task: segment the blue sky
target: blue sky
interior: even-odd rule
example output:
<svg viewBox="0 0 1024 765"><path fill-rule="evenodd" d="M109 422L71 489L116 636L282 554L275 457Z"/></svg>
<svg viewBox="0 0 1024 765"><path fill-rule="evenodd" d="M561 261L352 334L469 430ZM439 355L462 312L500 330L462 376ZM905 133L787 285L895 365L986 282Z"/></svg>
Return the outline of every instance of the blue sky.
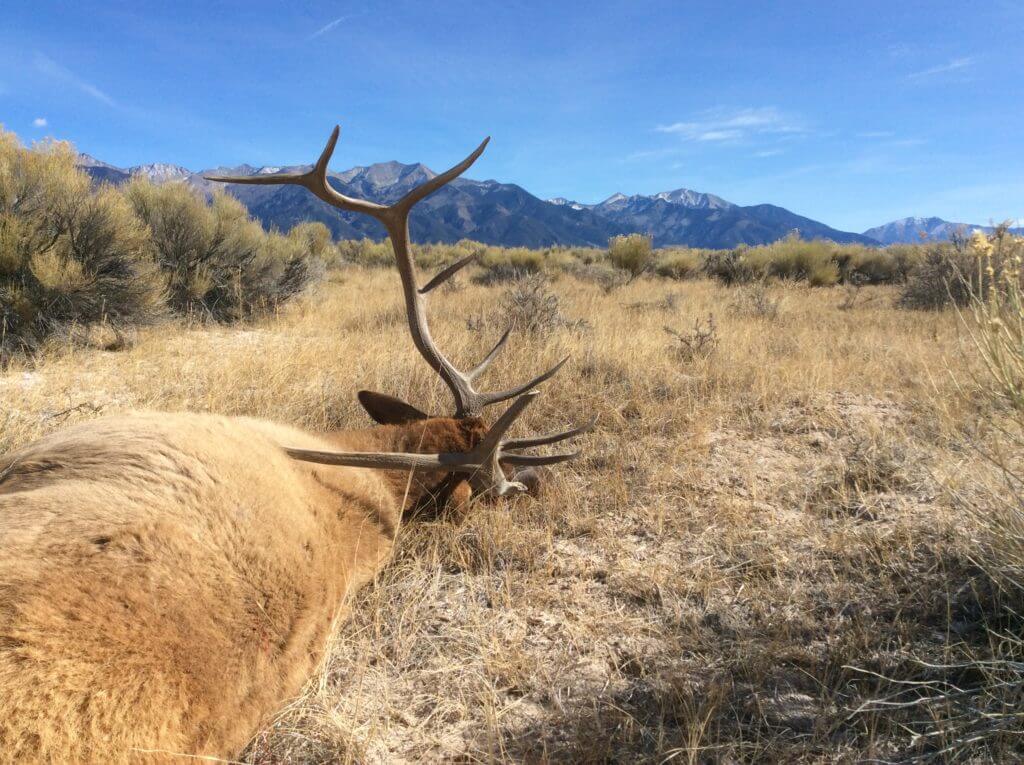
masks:
<svg viewBox="0 0 1024 765"><path fill-rule="evenodd" d="M489 133L494 139L470 176L518 183L539 196L598 201L615 192L648 193L683 187L715 193L739 204L771 202L845 230L858 230L907 215L930 215L976 223L1024 216L1024 154L1021 150L1024 2L752 2L462 2L191 2L61 2L6 0L0 28L0 122L27 142L48 136L71 140L81 150L119 166L162 160L196 169L220 165L312 162L336 121L344 132L333 165L337 169L391 159L423 162L438 171L455 162Z"/></svg>

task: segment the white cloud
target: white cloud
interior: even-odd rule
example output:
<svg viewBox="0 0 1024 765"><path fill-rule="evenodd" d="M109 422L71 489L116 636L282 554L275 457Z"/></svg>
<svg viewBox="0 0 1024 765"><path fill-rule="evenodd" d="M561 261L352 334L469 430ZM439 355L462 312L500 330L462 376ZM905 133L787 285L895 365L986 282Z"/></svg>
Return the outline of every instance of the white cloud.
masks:
<svg viewBox="0 0 1024 765"><path fill-rule="evenodd" d="M44 117L37 117L32 122L33 126L37 128L42 128L47 126L49 121Z"/></svg>
<svg viewBox="0 0 1024 765"><path fill-rule="evenodd" d="M780 149L770 149L766 150L755 152L754 156L758 158L766 158L780 155L784 153L784 150Z"/></svg>
<svg viewBox="0 0 1024 765"><path fill-rule="evenodd" d="M961 70L969 67L973 65L976 60L972 57L959 57L952 60L945 64L933 67L907 75L907 79L918 79L925 78L940 74Z"/></svg>
<svg viewBox="0 0 1024 765"><path fill-rule="evenodd" d="M676 135L687 141L714 142L737 142L757 136L763 136L805 133L806 129L799 120L783 113L775 107L761 107L734 110L716 109L704 111L695 120L657 126L656 131Z"/></svg>
<svg viewBox="0 0 1024 765"><path fill-rule="evenodd" d="M878 130L866 131L857 133L857 137L871 139L891 138L895 135L892 131Z"/></svg>
<svg viewBox="0 0 1024 765"><path fill-rule="evenodd" d="M311 35L308 39L313 39L323 35L331 31L338 26L342 22L352 17L349 15L343 15L331 21L323 26Z"/></svg>
<svg viewBox="0 0 1024 765"><path fill-rule="evenodd" d="M36 53L34 61L36 69L45 75L64 82L77 88L91 97L109 106L117 106L116 102L110 96L94 85L82 79L71 71L41 53Z"/></svg>

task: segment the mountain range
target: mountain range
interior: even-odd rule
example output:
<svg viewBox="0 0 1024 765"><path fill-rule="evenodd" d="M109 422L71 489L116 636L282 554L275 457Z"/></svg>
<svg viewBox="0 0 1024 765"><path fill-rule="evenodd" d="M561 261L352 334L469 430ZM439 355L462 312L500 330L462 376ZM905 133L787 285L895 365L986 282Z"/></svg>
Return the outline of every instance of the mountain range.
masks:
<svg viewBox="0 0 1024 765"><path fill-rule="evenodd" d="M605 246L611 236L637 232L652 235L655 246L681 245L717 249L773 242L797 230L803 238L872 245L920 241L919 232L925 231L929 239L946 239L962 225L935 218L907 218L857 233L840 231L772 204L740 206L712 194L680 189L647 196L616 194L597 204L586 204L563 198L542 200L515 184L458 178L417 205L410 218L410 234L416 242L452 242L466 238L494 245L536 247L557 245ZM225 191L240 200L265 227L285 230L308 219L324 223L336 238L382 238L386 233L374 219L330 207L299 187L228 184ZM121 168L82 154L77 164L95 180L119 185L141 175L156 183L183 182L209 195L219 185L206 180L203 175L244 175L304 172L309 166L273 167L238 166L213 168L197 172L171 164L158 163ZM330 183L344 194L387 204L397 200L414 187L436 175L424 165L390 161L328 174Z"/></svg>
<svg viewBox="0 0 1024 765"><path fill-rule="evenodd" d="M872 228L863 233L885 245L897 243L909 243L925 241L947 241L954 235L979 229L989 234L994 230L993 226L951 222L935 217L908 217ZM1024 229L1016 228L1010 230L1016 234L1024 233Z"/></svg>

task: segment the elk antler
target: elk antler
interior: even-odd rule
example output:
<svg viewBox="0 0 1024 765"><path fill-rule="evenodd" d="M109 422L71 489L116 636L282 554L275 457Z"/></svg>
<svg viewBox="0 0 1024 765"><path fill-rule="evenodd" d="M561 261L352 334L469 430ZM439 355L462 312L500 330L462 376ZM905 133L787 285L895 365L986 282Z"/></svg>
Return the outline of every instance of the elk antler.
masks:
<svg viewBox="0 0 1024 765"><path fill-rule="evenodd" d="M557 373L567 360L563 359L550 369L527 382L507 390L496 392L481 392L474 389L474 382L483 374L505 345L512 329L506 331L491 350L476 367L466 373L457 369L437 347L431 335L426 315L426 295L475 259L476 253L446 267L420 288L417 283L415 264L410 246L408 220L411 209L416 203L456 178L472 165L482 153L488 142L488 137L464 160L445 172L414 188L394 204L387 206L346 196L334 189L328 182L328 164L338 140L340 128L336 125L317 163L307 173L246 176L206 176L208 180L229 183L267 185L287 184L303 186L326 203L343 210L367 214L381 222L387 231L394 251L402 283L408 321L414 343L420 353L450 389L456 404L455 417L478 415L485 406L511 399L531 390Z"/></svg>
<svg viewBox="0 0 1024 765"><path fill-rule="evenodd" d="M589 431L596 422L596 418L585 425L560 433L530 439L502 440L505 434L513 423L539 393L534 390L518 397L487 432L478 445L471 452L430 454L400 453L332 452L287 448L286 453L294 459L322 464L379 469L440 469L467 474L474 490L483 493L491 491L500 496L527 491L522 483L507 480L501 467L502 462L509 465L534 466L553 464L574 459L580 452L545 455L523 455L509 453L516 450L568 440Z"/></svg>

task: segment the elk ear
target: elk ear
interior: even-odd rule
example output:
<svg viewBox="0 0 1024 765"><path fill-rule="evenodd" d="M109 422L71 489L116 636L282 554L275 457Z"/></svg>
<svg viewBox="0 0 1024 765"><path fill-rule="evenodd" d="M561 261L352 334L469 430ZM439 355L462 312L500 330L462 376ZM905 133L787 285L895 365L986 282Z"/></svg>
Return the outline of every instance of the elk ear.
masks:
<svg viewBox="0 0 1024 765"><path fill-rule="evenodd" d="M358 392L358 400L370 417L379 424L388 425L398 425L417 420L428 419L428 415L409 404L395 397L377 392L363 390Z"/></svg>

